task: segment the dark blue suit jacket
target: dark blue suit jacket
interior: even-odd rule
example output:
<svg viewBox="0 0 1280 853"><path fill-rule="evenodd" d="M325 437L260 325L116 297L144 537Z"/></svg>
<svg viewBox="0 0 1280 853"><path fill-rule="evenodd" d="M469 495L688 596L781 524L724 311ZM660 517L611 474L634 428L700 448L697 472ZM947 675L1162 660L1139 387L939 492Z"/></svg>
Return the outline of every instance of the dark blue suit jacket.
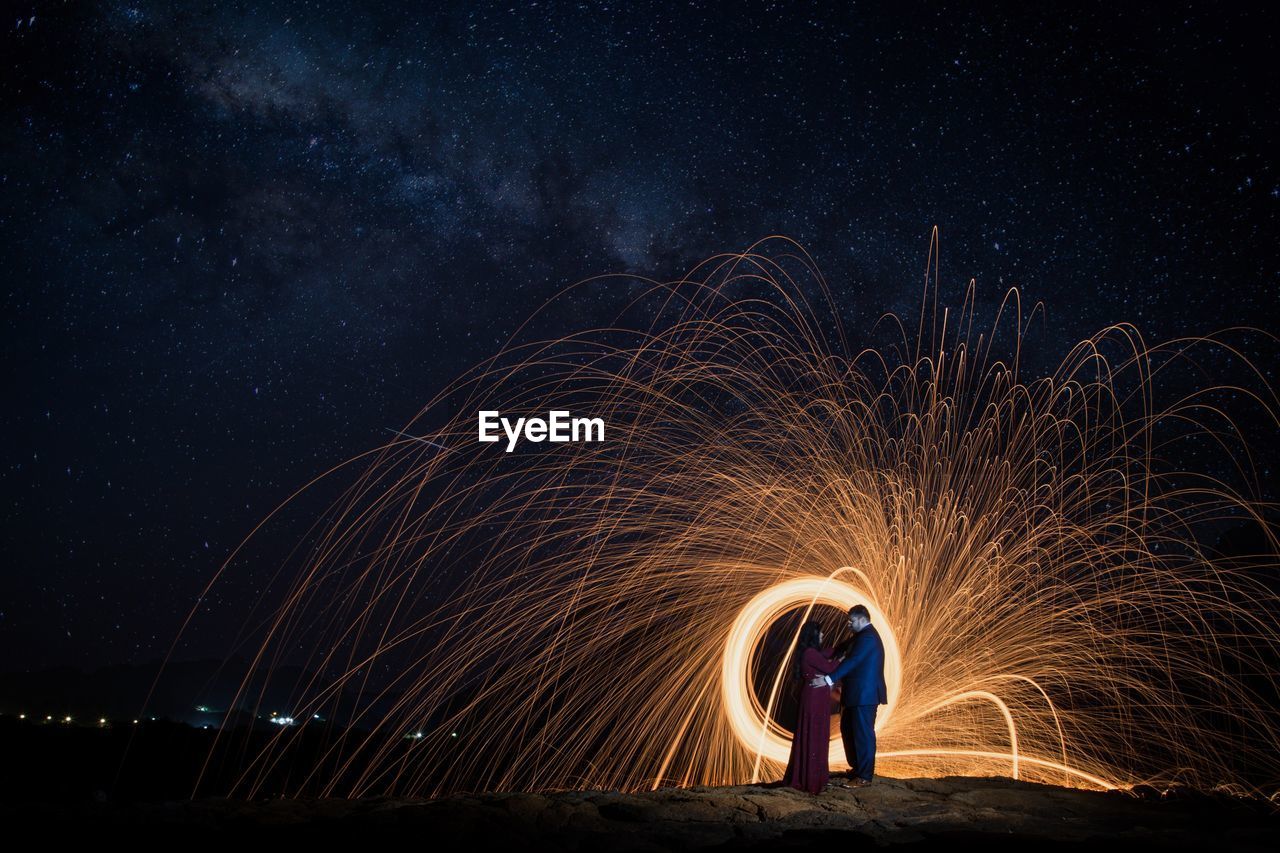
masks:
<svg viewBox="0 0 1280 853"><path fill-rule="evenodd" d="M887 689L883 674L884 662L884 649L882 641L873 624L869 625L852 638L845 660L829 676L833 682L842 681L842 704L847 707L887 704Z"/></svg>

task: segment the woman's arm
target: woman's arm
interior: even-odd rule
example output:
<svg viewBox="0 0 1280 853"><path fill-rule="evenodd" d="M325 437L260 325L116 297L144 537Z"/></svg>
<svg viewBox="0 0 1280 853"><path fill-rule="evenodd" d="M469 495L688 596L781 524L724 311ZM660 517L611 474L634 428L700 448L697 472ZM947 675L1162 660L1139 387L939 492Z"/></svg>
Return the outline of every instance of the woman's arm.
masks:
<svg viewBox="0 0 1280 853"><path fill-rule="evenodd" d="M838 662L823 652L816 648L809 648L805 650L804 663L818 673L823 674L828 674L835 670L838 664Z"/></svg>

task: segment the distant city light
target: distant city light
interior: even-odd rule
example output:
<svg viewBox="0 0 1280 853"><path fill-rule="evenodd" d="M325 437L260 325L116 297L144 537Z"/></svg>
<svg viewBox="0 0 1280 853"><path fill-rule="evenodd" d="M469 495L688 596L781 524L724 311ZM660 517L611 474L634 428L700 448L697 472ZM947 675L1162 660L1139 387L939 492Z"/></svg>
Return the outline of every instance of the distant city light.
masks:
<svg viewBox="0 0 1280 853"><path fill-rule="evenodd" d="M294 725L295 723L294 719L290 716L281 716L274 714L269 719L270 722L278 725Z"/></svg>

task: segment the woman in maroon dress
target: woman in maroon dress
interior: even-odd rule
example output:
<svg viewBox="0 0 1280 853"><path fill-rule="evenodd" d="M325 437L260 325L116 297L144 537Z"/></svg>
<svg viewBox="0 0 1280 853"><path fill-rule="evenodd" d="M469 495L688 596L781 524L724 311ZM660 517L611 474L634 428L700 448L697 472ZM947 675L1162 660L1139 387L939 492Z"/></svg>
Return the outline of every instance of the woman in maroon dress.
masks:
<svg viewBox="0 0 1280 853"><path fill-rule="evenodd" d="M800 692L796 727L783 784L814 794L822 792L829 779L828 757L831 726L831 690L828 686L812 687L808 683L815 677L831 673L840 662L833 658L833 650L822 646L823 635L819 623L810 621L802 628L796 647L796 673Z"/></svg>

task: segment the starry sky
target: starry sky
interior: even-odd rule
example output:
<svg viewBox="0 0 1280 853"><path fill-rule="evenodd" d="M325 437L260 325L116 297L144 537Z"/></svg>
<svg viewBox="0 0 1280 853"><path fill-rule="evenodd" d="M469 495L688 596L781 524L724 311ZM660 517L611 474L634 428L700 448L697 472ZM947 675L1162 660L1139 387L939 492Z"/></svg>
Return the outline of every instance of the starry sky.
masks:
<svg viewBox="0 0 1280 853"><path fill-rule="evenodd" d="M202 586L252 526L296 488L343 459L382 443L448 381L501 344L527 315L568 284L608 271L674 279L703 257L783 233L809 249L833 288L848 329L867 329L884 311L915 312L932 225L941 229L943 300L958 303L969 278L977 279L980 305L994 306L1010 285L1047 307L1034 356L1051 366L1078 340L1115 321L1136 322L1153 341L1247 323L1275 332L1280 287L1276 13L1210 4L1160 4L1135 15L1112 3L1074 11L1034 3L994 12L935 4L747 4L730 15L723 4L179 3L13 4L0 26L0 246L3 252L4 441L0 669L137 663L162 655ZM560 307L562 333L608 321L611 307L584 295ZM235 614L247 587L210 603ZM1275 351L1254 354L1273 373Z"/></svg>

